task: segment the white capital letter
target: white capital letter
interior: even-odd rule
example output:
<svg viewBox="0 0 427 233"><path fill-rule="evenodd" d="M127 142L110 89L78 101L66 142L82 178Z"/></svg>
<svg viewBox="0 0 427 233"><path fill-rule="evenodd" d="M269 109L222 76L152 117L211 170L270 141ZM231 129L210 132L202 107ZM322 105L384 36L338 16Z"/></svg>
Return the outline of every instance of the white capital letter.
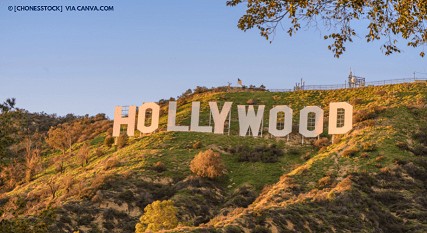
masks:
<svg viewBox="0 0 427 233"><path fill-rule="evenodd" d="M146 103L142 104L139 108L138 114L138 118L137 129L142 133L151 133L155 131L158 128L159 122L160 107L157 103L149 102L151 103ZM147 109L151 109L151 123L149 127L145 126L146 114Z"/></svg>
<svg viewBox="0 0 427 233"><path fill-rule="evenodd" d="M269 121L269 133L274 136L277 137L283 137L291 133L292 129L292 109L285 105L278 105L280 106L276 106L270 110ZM282 130L278 130L277 127L277 116L279 112L283 112L284 114L284 127Z"/></svg>
<svg viewBox="0 0 427 233"><path fill-rule="evenodd" d="M113 136L116 137L120 136L120 129L121 125L127 125L127 135L130 136L134 136L135 125L136 111L136 106L129 106L127 117L123 117L122 114L122 107L120 106L116 106L114 114L114 115Z"/></svg>
<svg viewBox="0 0 427 233"><path fill-rule="evenodd" d="M331 134L344 134L351 130L352 128L352 124L353 106L348 103L344 102L333 102L335 103L330 103L329 118L329 122L328 133ZM342 123L345 124L340 127L338 127L338 109L343 109L344 111L344 116L341 116L343 121Z"/></svg>
<svg viewBox="0 0 427 233"><path fill-rule="evenodd" d="M209 105L211 110L214 123L214 133L217 134L223 134L225 121L231 109L232 103L233 102L225 102L221 112L219 112L218 106L216 102L209 102Z"/></svg>
<svg viewBox="0 0 427 233"><path fill-rule="evenodd" d="M210 126L199 126L199 118L200 106L200 102L192 102L192 107L191 120L191 124L190 131L197 132L212 132L212 127Z"/></svg>
<svg viewBox="0 0 427 233"><path fill-rule="evenodd" d="M259 105L257 114L255 114L254 108L253 104L248 107L248 111L246 114L246 106L244 105L238 105L238 109L239 125L240 136L246 136L247 133L249 128L250 128L254 137L258 137L260 129L262 120L263 119L264 109L265 105Z"/></svg>
<svg viewBox="0 0 427 233"><path fill-rule="evenodd" d="M303 135L305 137L316 137L322 133L323 131L323 115L324 111L320 108L316 106L308 106L304 108L303 108L300 113L300 118L299 133ZM315 113L315 119L314 130L310 131L307 129L308 123L308 114L311 112Z"/></svg>
<svg viewBox="0 0 427 233"><path fill-rule="evenodd" d="M167 131L184 131L184 132L189 130L189 127L187 126L177 126L176 123L176 115L177 105L176 101L170 101L169 103L168 116L168 120Z"/></svg>

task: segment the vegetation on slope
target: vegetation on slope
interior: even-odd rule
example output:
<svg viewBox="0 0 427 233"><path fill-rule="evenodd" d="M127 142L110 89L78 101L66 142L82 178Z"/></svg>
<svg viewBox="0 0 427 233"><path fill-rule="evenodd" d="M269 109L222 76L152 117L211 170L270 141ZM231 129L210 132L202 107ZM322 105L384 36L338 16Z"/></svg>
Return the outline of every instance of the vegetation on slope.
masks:
<svg viewBox="0 0 427 233"><path fill-rule="evenodd" d="M190 120L191 101L201 101L201 125L209 123L208 101L233 102L231 130L230 135L220 135L201 133L165 132L167 102L162 102L161 126L159 132L127 139L120 148L107 142L111 132L111 121L99 118L79 118L68 121L67 125L78 126L86 120L85 129L92 128L91 132L85 132L64 152L51 150L42 139L41 167L26 181L23 175L17 177L15 183L7 187L9 177L3 176L0 196L1 232L38 232L55 231L74 232L132 232L147 205L158 200L172 200L176 208L179 225L174 231L214 231L237 232L241 230L278 231L331 231L339 229L354 231L356 227L386 232L395 229L402 231L426 230L426 194L426 146L427 88L424 83L328 91L309 91L286 93L272 93L261 90L218 92L199 90L197 94L186 94L178 99L177 123L188 125ZM289 140L268 137L264 128L264 138L238 137L237 104L265 104L267 109L275 105L285 104L294 109L294 126L298 124L299 110L308 105L322 106L328 116L328 104L335 101L347 101L355 105L354 128L349 134L332 138L325 132L320 140L306 140L306 145L300 145L301 137L294 130ZM209 149L221 155L226 173L214 180L195 176L190 169L190 163L198 153ZM21 161L5 161L2 172L25 161L23 155ZM268 113L263 121L268 122ZM49 137L46 129L43 135ZM51 126L58 128L60 123Z"/></svg>

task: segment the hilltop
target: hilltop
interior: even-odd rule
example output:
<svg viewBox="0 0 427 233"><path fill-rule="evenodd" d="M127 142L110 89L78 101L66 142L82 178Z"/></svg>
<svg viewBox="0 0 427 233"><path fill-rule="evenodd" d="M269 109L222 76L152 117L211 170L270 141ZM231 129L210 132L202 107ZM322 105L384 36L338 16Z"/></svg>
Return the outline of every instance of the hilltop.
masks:
<svg viewBox="0 0 427 233"><path fill-rule="evenodd" d="M27 118L39 120L32 124L44 126L29 130L27 135L13 135L16 144L10 144L8 154L3 156L1 168L2 180L0 191L0 232L135 232L135 226L147 205L157 200L172 200L177 210L178 226L171 232L340 232L344 231L383 232L426 232L427 226L427 83L404 84L324 91L269 92L262 89L230 90L219 88L212 90L199 88L193 93L187 92L178 98L177 124L189 125L192 100L201 102L200 124L209 124L208 101L230 101L234 104L266 105L266 110L275 105L284 104L294 109L294 130L289 138L272 138L266 132L259 138L238 136L237 109L232 107L230 135L222 135L188 132L166 132L167 114L167 100L158 101L161 107L160 129L149 135L138 135L128 139L120 146L112 146L108 143L112 130L112 122L103 115L65 118L34 114ZM326 129L319 139L306 140L301 146L301 137L297 132L299 110L308 105L322 106L327 120L329 102L350 102L354 107L353 130L344 135L331 138ZM190 162L199 153L209 149L219 153L224 163L226 173L217 179L200 178L190 171ZM48 130L61 127L79 129L75 139L61 151L51 148L43 138L49 137ZM39 146L34 146L40 155L39 167L26 177L25 138L37 134L42 135ZM263 120L268 121L268 113Z"/></svg>

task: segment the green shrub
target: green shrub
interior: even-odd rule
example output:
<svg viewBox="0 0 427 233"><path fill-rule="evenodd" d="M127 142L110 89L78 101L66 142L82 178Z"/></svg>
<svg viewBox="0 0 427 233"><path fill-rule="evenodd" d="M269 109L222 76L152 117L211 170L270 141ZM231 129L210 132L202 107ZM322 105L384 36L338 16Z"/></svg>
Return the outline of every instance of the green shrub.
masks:
<svg viewBox="0 0 427 233"><path fill-rule="evenodd" d="M288 149L286 153L289 154L293 155L297 155L301 153L300 152L297 148L291 148L289 149Z"/></svg>
<svg viewBox="0 0 427 233"><path fill-rule="evenodd" d="M245 208L255 201L256 197L257 197L257 193L255 189L252 185L246 184L233 191L232 195L225 204L225 206L236 207L241 207Z"/></svg>
<svg viewBox="0 0 427 233"><path fill-rule="evenodd" d="M283 151L281 149L277 148L277 144L271 144L267 146L265 145L252 148L247 146L242 146L238 147L233 150L235 154L237 154L238 161L241 162L256 162L273 163L278 161L280 157L284 155Z"/></svg>
<svg viewBox="0 0 427 233"><path fill-rule="evenodd" d="M149 232L154 231L154 232L162 230L166 230L175 228L178 224L177 213L177 209L174 205L173 201L169 200L159 201L159 200L147 205L144 209L144 214L140 218L140 222L136 224L136 233Z"/></svg>

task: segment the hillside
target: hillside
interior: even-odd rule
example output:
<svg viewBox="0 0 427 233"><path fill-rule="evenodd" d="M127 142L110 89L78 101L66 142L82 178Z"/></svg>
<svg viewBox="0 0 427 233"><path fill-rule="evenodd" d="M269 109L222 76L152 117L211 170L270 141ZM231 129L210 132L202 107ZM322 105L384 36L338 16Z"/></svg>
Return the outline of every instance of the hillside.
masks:
<svg viewBox="0 0 427 233"><path fill-rule="evenodd" d="M167 119L167 101L160 101L161 109L160 130L154 134L133 137L121 148L104 143L111 133L112 123L102 117L80 118L55 122L51 127L57 127L61 124L83 125L79 132L85 132L65 151L51 149L42 139L40 166L28 180L18 168L25 159L2 159L2 181L0 190L0 232L134 232L136 223L147 205L157 200L172 200L178 211L179 226L171 232L415 232L427 232L427 87L426 83L405 84L326 91L305 91L282 93L274 93L261 90L206 90L185 94L178 99L177 123L189 125L192 100L201 102L201 124L207 125L209 121L208 101L232 101L234 105L252 103L257 105L264 104L268 110L274 105L285 104L294 109L293 132L289 139L271 138L264 129L264 137L238 137L237 109L233 106L230 135L165 131ZM328 103L346 101L355 106L353 131L341 136L335 136L333 141L326 128L320 139L311 139L301 146L301 136L296 132L300 109L309 105L320 105L328 116ZM209 149L219 152L224 163L226 174L217 179L200 178L190 172L189 163L198 153ZM86 149L88 154L83 161L80 156ZM15 176L8 175L11 170L17 171ZM269 119L265 113L265 123Z"/></svg>

